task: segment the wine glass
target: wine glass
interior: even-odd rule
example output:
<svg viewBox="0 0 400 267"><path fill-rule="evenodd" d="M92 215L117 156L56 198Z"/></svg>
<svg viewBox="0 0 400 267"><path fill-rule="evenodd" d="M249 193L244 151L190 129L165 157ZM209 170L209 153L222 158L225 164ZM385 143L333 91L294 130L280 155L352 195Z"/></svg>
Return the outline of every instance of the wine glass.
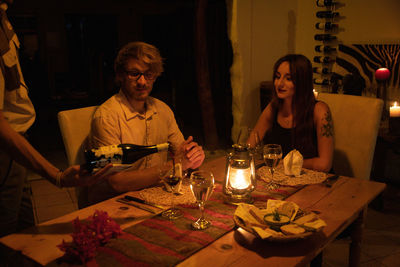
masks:
<svg viewBox="0 0 400 267"><path fill-rule="evenodd" d="M268 144L264 146L263 151L263 155L264 161L271 175L271 180L267 187L270 189L275 189L279 187L279 185L273 182L273 175L275 171L275 170L279 163L282 157L282 149L280 145L278 144Z"/></svg>
<svg viewBox="0 0 400 267"><path fill-rule="evenodd" d="M208 171L199 171L195 171L191 173L190 178L190 187L193 194L195 198L201 212L201 217L191 224L194 229L201 230L208 228L211 223L204 218L204 207L205 203L209 198L214 188L214 177L212 173Z"/></svg>
<svg viewBox="0 0 400 267"><path fill-rule="evenodd" d="M179 191L180 185L182 181L182 169L180 161L173 158L173 165L172 172L162 176L163 181L169 186L173 195L171 199L171 208L167 210L162 213L162 217L166 218L170 220L174 220L179 218L183 216L183 214L181 210L175 207L174 198L175 195L179 195ZM178 163L174 162L178 161Z"/></svg>
<svg viewBox="0 0 400 267"><path fill-rule="evenodd" d="M264 159L263 158L263 154L262 149L263 149L262 145L262 141L260 140L258 132L253 130L252 128L248 128L248 141L251 150L254 155L255 159L260 160Z"/></svg>

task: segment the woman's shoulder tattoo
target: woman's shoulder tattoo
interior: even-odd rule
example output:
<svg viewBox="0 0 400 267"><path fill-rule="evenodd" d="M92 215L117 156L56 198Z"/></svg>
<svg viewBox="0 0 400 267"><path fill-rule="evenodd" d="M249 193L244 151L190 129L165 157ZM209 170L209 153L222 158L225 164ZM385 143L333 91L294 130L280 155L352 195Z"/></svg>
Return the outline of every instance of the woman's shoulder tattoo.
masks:
<svg viewBox="0 0 400 267"><path fill-rule="evenodd" d="M333 135L333 122L331 112L328 110L325 114L324 121L323 119L323 124L321 128L322 134L322 136L328 137L332 137Z"/></svg>

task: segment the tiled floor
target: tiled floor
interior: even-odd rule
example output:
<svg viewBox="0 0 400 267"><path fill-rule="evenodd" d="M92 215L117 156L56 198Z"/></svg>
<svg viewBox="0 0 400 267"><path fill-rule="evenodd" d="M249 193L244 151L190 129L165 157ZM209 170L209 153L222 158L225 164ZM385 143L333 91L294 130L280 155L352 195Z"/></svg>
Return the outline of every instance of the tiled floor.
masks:
<svg viewBox="0 0 400 267"><path fill-rule="evenodd" d="M390 186L385 192L384 207L383 211L378 211L372 208L368 209L364 232L364 236L362 245L361 266L366 267L370 266L373 267L377 266L390 267L400 266L400 207L399 203L400 197L400 189L395 187ZM335 240L324 252L324 260L323 266L331 267L336 266L347 266L349 242L348 240Z"/></svg>
<svg viewBox="0 0 400 267"><path fill-rule="evenodd" d="M362 247L362 266L374 266L392 267L399 266L400 254L400 188L389 184L383 198L383 207L380 211L369 207L365 228L364 237ZM37 176L31 174L31 180L34 206L38 223L52 219L71 212L77 209L77 203L74 189L59 189L53 185ZM347 266L348 256L349 241L344 239L333 242L324 252L323 266L332 267ZM66 159L62 152L53 151L53 155L45 155L49 158L53 159L52 162L61 168L65 168ZM208 158L224 155L225 151L219 151L212 154L206 153Z"/></svg>

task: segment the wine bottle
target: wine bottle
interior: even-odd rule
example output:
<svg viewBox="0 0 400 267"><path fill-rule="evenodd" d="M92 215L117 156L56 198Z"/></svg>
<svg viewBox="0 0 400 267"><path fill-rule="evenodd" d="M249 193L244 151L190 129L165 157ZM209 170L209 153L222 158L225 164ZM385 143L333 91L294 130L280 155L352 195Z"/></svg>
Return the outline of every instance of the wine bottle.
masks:
<svg viewBox="0 0 400 267"><path fill-rule="evenodd" d="M331 41L336 39L337 37L333 35L329 34L316 34L315 36L314 34L314 39L318 41Z"/></svg>
<svg viewBox="0 0 400 267"><path fill-rule="evenodd" d="M313 79L314 84L326 86L330 84L330 80L326 79L316 78Z"/></svg>
<svg viewBox="0 0 400 267"><path fill-rule="evenodd" d="M333 6L337 4L338 3L331 0L317 0L316 3L317 6L320 7L328 7Z"/></svg>
<svg viewBox="0 0 400 267"><path fill-rule="evenodd" d="M334 48L330 46L317 45L316 47L315 45L315 51L318 52L323 52L328 53L336 51L336 48Z"/></svg>
<svg viewBox="0 0 400 267"><path fill-rule="evenodd" d="M332 30L338 28L338 24L332 23L333 22L328 22L322 23L324 22L319 22L315 24L316 29L323 30Z"/></svg>
<svg viewBox="0 0 400 267"><path fill-rule="evenodd" d="M147 146L131 144L124 144L104 146L88 150L85 150L86 169L91 171L95 168L101 168L105 166L110 163L117 164L129 164L133 163L143 157L154 153L164 151L169 149L169 143L162 143L164 144L151 145Z"/></svg>
<svg viewBox="0 0 400 267"><path fill-rule="evenodd" d="M330 72L328 68L314 67L313 70L314 73L325 74L329 74Z"/></svg>
<svg viewBox="0 0 400 267"><path fill-rule="evenodd" d="M315 56L313 59L314 62L319 63L329 63L334 62L334 59L330 58L332 57L327 56L323 57L321 56Z"/></svg>
<svg viewBox="0 0 400 267"><path fill-rule="evenodd" d="M334 18L339 16L339 12L325 11L319 11L316 13L316 17L321 18Z"/></svg>

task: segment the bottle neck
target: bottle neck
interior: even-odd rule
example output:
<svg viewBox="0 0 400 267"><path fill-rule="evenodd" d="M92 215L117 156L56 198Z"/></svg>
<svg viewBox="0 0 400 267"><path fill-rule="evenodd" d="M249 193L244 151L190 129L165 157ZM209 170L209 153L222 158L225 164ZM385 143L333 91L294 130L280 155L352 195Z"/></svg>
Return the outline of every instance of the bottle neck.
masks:
<svg viewBox="0 0 400 267"><path fill-rule="evenodd" d="M155 149L160 152L161 151L163 151L168 150L169 146L169 143L165 143L153 145L142 145L130 144L122 143L124 144L119 144L118 147L120 147L124 149Z"/></svg>
<svg viewBox="0 0 400 267"><path fill-rule="evenodd" d="M163 143L161 144L157 144L156 147L158 152L165 151L169 149L169 143Z"/></svg>

